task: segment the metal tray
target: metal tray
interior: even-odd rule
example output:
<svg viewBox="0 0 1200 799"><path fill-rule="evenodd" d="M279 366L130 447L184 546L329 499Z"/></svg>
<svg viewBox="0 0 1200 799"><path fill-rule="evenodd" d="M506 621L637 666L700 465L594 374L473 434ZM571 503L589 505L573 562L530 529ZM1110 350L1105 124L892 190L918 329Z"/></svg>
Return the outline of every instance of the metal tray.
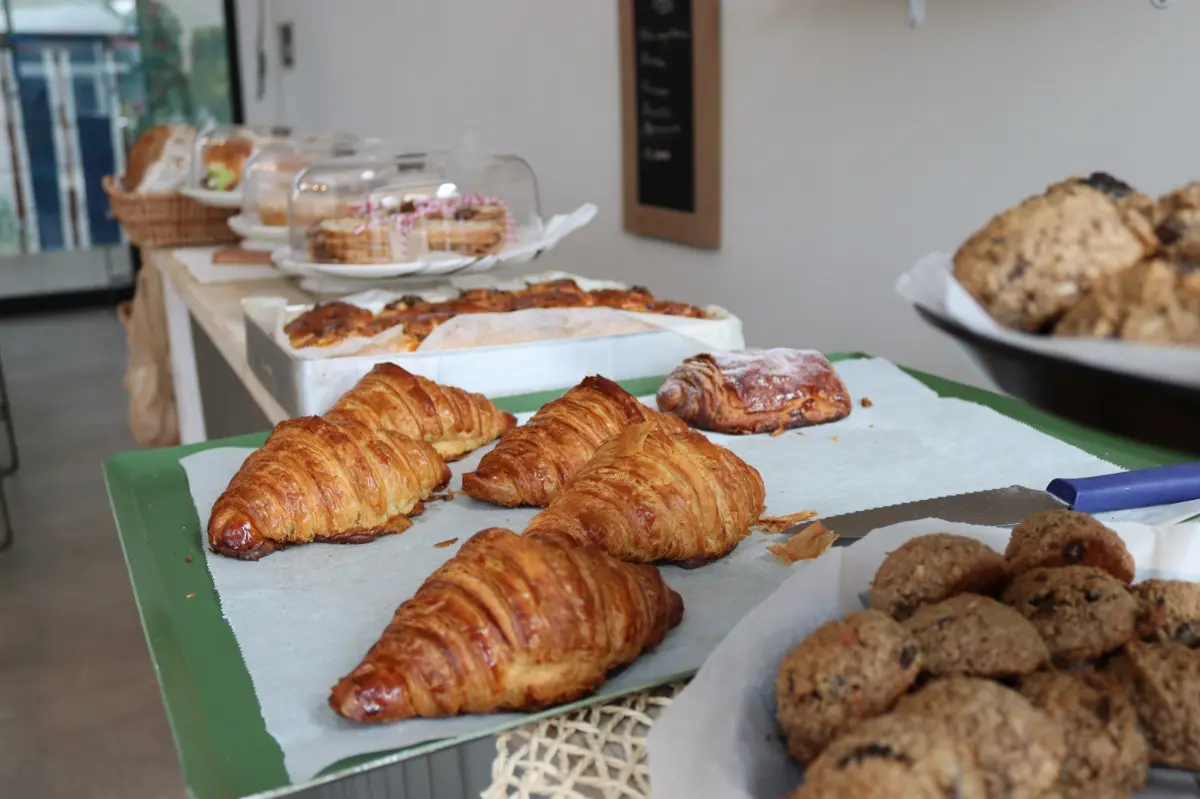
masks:
<svg viewBox="0 0 1200 799"><path fill-rule="evenodd" d="M1094 428L1177 451L1200 455L1200 391L1148 378L1112 371L1047 354L1030 351L985 337L954 321L936 316L916 305L917 312L926 322L957 340L980 367L1004 391L1039 408Z"/></svg>

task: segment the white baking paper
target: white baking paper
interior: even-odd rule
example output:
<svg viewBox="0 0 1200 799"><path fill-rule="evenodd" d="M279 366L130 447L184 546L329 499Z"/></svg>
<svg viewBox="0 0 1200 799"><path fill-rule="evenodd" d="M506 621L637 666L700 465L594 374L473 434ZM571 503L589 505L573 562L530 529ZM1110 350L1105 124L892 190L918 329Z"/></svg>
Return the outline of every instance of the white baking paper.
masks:
<svg viewBox="0 0 1200 799"><path fill-rule="evenodd" d="M207 561L224 615L234 632L256 691L268 731L279 741L291 779L298 782L346 756L409 746L426 741L495 729L501 720L497 715L409 721L385 726L358 727L335 716L326 704L329 688L356 665L400 604L474 532L495 525L520 531L536 509L501 509L460 495L450 502L432 502L408 531L361 546L314 544L281 551L256 562L241 562L208 553ZM1112 465L983 407L958 400L943 399L886 360L868 359L841 362L836 366L856 401L852 415L843 421L777 436L709 436L760 469L767 487L767 513L780 516L808 509L831 515L893 503L1018 484L1043 489L1052 477L1093 475L1117 470ZM685 621L657 649L619 674L600 693L607 697L693 672L734 625L796 570L765 550L781 537L754 532L727 558L691 571L666 566L663 576L684 597ZM217 448L182 459L203 531L214 502L251 449ZM1200 502L1124 513L1121 517L1153 522L1176 521L1200 512ZM452 489L461 486L460 475L477 465L482 450L453 465ZM457 538L455 545L435 549L434 543ZM857 404L864 396L872 400L870 409Z"/></svg>
<svg viewBox="0 0 1200 799"><path fill-rule="evenodd" d="M801 781L802 769L788 757L775 720L774 682L780 660L799 642L824 622L865 608L864 594L883 557L911 538L933 532L953 532L977 538L1003 552L1009 536L1009 530L925 519L878 529L850 547L835 547L815 561L798 563L781 586L737 624L707 660L694 679L655 723L648 738L650 777L656 799L692 799L698 795L718 799L781 799ZM1113 525L1134 555L1138 580L1156 576L1200 580L1200 524L1155 527L1126 522ZM1141 797L1195 797L1200 794L1192 777L1180 772L1155 769Z"/></svg>
<svg viewBox="0 0 1200 799"><path fill-rule="evenodd" d="M940 318L955 321L985 337L1027 350L1064 358L1115 372L1135 375L1189 387L1200 387L1200 347L1181 345L1155 345L1117 340L1047 337L1006 329L997 324L952 275L952 255L938 252L924 258L897 280L896 290L904 298Z"/></svg>

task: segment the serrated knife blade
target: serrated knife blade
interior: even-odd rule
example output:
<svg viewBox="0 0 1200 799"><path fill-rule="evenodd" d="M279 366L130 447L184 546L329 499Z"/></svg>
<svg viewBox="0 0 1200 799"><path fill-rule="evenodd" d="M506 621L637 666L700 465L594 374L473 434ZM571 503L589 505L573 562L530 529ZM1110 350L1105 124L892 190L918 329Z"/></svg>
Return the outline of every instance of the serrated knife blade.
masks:
<svg viewBox="0 0 1200 799"><path fill-rule="evenodd" d="M843 544L861 538L874 529L898 523L926 518L938 518L946 521L992 526L1012 527L1034 513L1051 509L1068 508L1094 513L1171 504L1200 498L1200 461L1080 478L1059 478L1052 480L1044 491L1017 485L1001 488L914 501L821 518L824 525L839 536L838 541ZM785 532L790 535L808 525L802 523Z"/></svg>

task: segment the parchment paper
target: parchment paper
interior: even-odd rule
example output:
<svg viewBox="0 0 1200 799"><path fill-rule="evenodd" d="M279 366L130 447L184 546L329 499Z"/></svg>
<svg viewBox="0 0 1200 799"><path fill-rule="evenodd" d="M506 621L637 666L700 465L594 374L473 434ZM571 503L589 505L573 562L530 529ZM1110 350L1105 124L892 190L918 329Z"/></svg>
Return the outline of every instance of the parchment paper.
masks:
<svg viewBox="0 0 1200 799"><path fill-rule="evenodd" d="M952 276L952 255L938 252L924 258L897 280L896 290L904 298L939 317L955 321L983 336L1031 351L1053 355L1113 371L1156 379L1183 386L1200 387L1200 347L1181 345L1154 345L1116 340L1048 337L1001 328Z"/></svg>
<svg viewBox="0 0 1200 799"><path fill-rule="evenodd" d="M789 759L775 720L774 680L780 660L801 640L826 621L864 608L863 594L885 555L913 537L933 532L954 532L977 538L1003 552L1009 536L1009 530L925 519L878 529L852 546L833 548L816 561L796 564L787 580L729 632L691 682L652 727L648 740L650 778L656 799L692 799L698 795L718 799L781 799L801 781L802 769ZM1136 559L1138 581L1155 576L1200 580L1200 524L1156 528L1129 522L1114 525ZM1149 786L1138 797L1195 797L1200 794L1192 777L1178 771L1153 770Z"/></svg>
<svg viewBox="0 0 1200 799"><path fill-rule="evenodd" d="M292 781L303 780L344 757L491 729L497 726L497 716L411 721L382 726L357 727L336 717L326 704L330 686L355 666L386 625L397 605L412 595L423 580L476 531L496 525L521 530L535 509L501 509L459 495L451 502L432 502L408 532L359 546L314 544L277 552L256 563L206 555L223 612L234 633L255 686L267 728L280 744ZM834 514L899 502L1015 484L1044 488L1052 477L1088 475L1116 471L1111 465L974 403L943 399L885 360L845 361L836 365L856 401L852 416L840 422L777 436L711 436L759 469L767 486L767 513L779 516L807 509ZM695 671L724 635L795 570L764 549L780 537L754 532L727 558L692 571L664 567L664 577L685 598L685 621L658 648L615 677L601 692L609 696ZM203 533L213 503L251 449L221 447L182 458ZM1200 511L1200 502L1124 513L1125 518L1178 521ZM452 488L461 487L461 473L473 469L483 452L453 464ZM457 537L455 545L436 549L433 544ZM857 405L863 396L872 399L871 409Z"/></svg>

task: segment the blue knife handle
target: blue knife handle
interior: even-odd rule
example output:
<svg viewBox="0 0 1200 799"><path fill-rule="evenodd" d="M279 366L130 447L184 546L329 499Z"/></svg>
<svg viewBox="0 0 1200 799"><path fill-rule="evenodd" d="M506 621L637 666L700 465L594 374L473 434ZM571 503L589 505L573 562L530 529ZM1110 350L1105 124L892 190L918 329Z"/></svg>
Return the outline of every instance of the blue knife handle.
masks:
<svg viewBox="0 0 1200 799"><path fill-rule="evenodd" d="M1200 499L1200 461L1085 478L1059 478L1051 481L1046 490L1073 509L1088 513L1096 513L1161 505Z"/></svg>

